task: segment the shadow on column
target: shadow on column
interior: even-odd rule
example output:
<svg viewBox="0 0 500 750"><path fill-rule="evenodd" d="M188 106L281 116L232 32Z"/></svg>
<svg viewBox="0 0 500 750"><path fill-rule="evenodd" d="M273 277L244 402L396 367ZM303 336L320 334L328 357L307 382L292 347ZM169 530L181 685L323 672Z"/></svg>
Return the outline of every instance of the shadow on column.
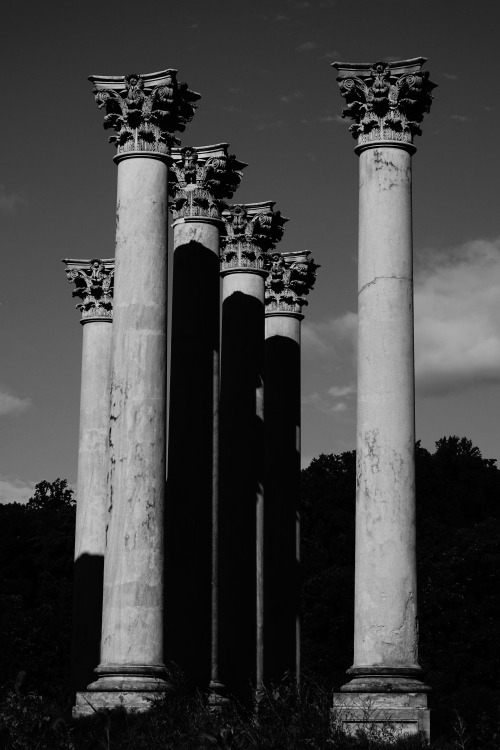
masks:
<svg viewBox="0 0 500 750"><path fill-rule="evenodd" d="M72 693L85 691L89 683L95 680L94 670L100 662L100 653L103 595L103 578L104 556L83 554L74 562L72 643L70 687Z"/></svg>
<svg viewBox="0 0 500 750"><path fill-rule="evenodd" d="M214 358L218 357L220 264L217 255L202 244L192 241L174 250L169 435L168 473L165 515L165 663L174 662L181 669L191 684L206 689L210 680L211 628L211 524L213 437L213 396Z"/></svg>
<svg viewBox="0 0 500 750"><path fill-rule="evenodd" d="M300 485L300 454L297 436L300 426L300 345L296 342L283 336L272 336L265 341L265 463L264 546L264 676L266 684L280 680L286 671L296 674L296 624L299 607L299 566L296 547Z"/></svg>
<svg viewBox="0 0 500 750"><path fill-rule="evenodd" d="M219 653L220 679L227 687L229 693L241 699L250 696L250 683L254 684L256 669L256 498L263 481L263 422L256 414L256 389L263 385L264 315L263 304L251 296L236 292L224 301L222 313L222 345L220 415L219 591Z"/></svg>

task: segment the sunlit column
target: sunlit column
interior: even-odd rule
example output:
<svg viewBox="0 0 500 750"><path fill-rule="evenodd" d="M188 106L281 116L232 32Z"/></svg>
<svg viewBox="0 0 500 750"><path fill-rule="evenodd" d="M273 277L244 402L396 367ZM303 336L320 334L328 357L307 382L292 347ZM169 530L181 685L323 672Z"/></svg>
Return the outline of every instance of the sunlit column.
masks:
<svg viewBox="0 0 500 750"><path fill-rule="evenodd" d="M382 722L385 717L401 723L405 732L429 731L426 687L421 681L421 669L418 664L417 606L415 536L413 299L411 185L411 157L414 152L413 137L420 134L420 123L430 107L432 85L428 73L421 70L425 57L396 62L367 64L333 63L339 72L339 87L348 105L342 114L355 120L350 129L358 144L355 150L360 159L358 326L357 475L354 663L349 672L352 678L335 697L335 706L342 708L346 726Z"/></svg>
<svg viewBox="0 0 500 750"><path fill-rule="evenodd" d="M217 670L216 637L212 651L212 598L217 599L218 425L220 289L220 259L219 254L223 201L232 197L241 180L241 171L246 165L228 154L228 144L217 144L212 146L175 148L171 151L172 163L169 185L170 205L174 220L173 286L171 351L167 503L165 531L166 578L165 605L172 616L166 618L165 657L180 666L191 683L204 690Z"/></svg>
<svg viewBox="0 0 500 750"><path fill-rule="evenodd" d="M105 561L101 653L101 661L96 671L100 678L89 686L91 705L121 705L130 710L147 709L154 694L166 688L163 654L163 530L165 496L166 402L167 219L167 169L169 148L175 140L172 134L193 117L194 103L200 96L177 83L175 70L165 70L157 73L111 77L91 76L97 105L106 111L104 126L116 132L109 140L117 146L118 181L117 194L114 317L113 327L110 436L109 520ZM81 700L81 712L92 711Z"/></svg>
<svg viewBox="0 0 500 750"><path fill-rule="evenodd" d="M76 285L72 295L81 299L77 306L82 312L81 323L83 327L78 464L73 603L71 685L74 691L84 690L93 677L93 671L99 662L105 541L107 518L107 482L109 466L109 431L110 373L114 259L64 259L68 281Z"/></svg>
<svg viewBox="0 0 500 750"><path fill-rule="evenodd" d="M218 676L211 684L215 695L225 685L231 694L248 695L251 681L259 690L263 680L263 630L264 616L263 583L264 459L264 387L265 283L268 255L282 236L285 218L273 210L274 202L264 202L232 207L223 213L226 234L223 238L222 265L222 323L220 413L220 481L218 569L219 573L218 624Z"/></svg>
<svg viewBox="0 0 500 750"><path fill-rule="evenodd" d="M279 681L286 672L296 675L298 682L300 675L299 567L300 561L300 528L299 505L300 492L301 370L301 322L304 316L302 310L307 303L305 297L313 287L318 266L310 257L310 251L272 253L265 283L265 457L264 553L264 677L266 685Z"/></svg>

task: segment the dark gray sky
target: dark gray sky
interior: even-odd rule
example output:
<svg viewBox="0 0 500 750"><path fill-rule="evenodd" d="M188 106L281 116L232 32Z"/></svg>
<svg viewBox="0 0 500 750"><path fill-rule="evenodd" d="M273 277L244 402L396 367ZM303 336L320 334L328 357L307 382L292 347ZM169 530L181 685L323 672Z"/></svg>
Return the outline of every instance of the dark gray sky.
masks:
<svg viewBox="0 0 500 750"><path fill-rule="evenodd" d="M444 434L468 436L487 457L500 458L500 232L497 134L499 115L497 46L499 17L497 2L355 2L271 0L167 3L145 0L141 2L11 3L2 12L3 83L0 212L2 267L0 373L0 495L7 501L29 497L35 482L62 476L75 483L77 458L81 328L60 259L64 257L111 257L114 252L116 169L87 76L178 68L179 79L203 95L196 116L182 137L182 145L230 142L232 152L249 164L235 201L273 200L289 219L280 250L310 250L321 267L303 325L303 451L305 462L320 454L353 449L355 438L355 389L354 338L356 321L357 161L347 123L339 117L343 104L330 63L335 59L358 62L426 56L432 80L438 84L431 114L426 117L414 162L414 231L416 296L417 435L428 449Z"/></svg>

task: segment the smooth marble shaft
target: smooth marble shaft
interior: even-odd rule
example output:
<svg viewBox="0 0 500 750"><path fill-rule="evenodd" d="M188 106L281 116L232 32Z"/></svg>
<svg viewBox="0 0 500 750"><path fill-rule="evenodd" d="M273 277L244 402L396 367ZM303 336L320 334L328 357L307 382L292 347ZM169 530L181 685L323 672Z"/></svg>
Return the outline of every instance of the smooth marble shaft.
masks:
<svg viewBox="0 0 500 750"><path fill-rule="evenodd" d="M104 591L101 663L97 671L102 677L93 687L97 690L122 688L133 690L154 689L155 677L163 674L163 535L165 480L165 417L167 248L167 166L163 159L134 155L130 158L118 157L118 180L110 434L110 512L104 573Z"/></svg>
<svg viewBox="0 0 500 750"><path fill-rule="evenodd" d="M369 666L417 668L414 441L414 386L411 179L411 155L406 149L385 145L364 150L360 153L360 171L358 341L357 464L354 668Z"/></svg>
<svg viewBox="0 0 500 750"><path fill-rule="evenodd" d="M237 271L223 275L222 297L221 383L220 400L220 472L219 539L219 676L229 692L240 697L248 696L250 683L260 687L263 679L263 574L264 392L264 278L262 272Z"/></svg>
<svg viewBox="0 0 500 750"><path fill-rule="evenodd" d="M72 658L72 685L75 690L84 690L93 677L93 671L99 662L100 649L103 573L105 546L105 532L108 518L107 485L109 466L109 441L110 386L111 374L110 370L112 322L88 319L83 326L80 413L75 546L73 629Z"/></svg>
<svg viewBox="0 0 500 750"><path fill-rule="evenodd" d="M180 666L190 682L202 689L206 689L211 678L211 608L212 586L216 587L216 577L212 575L212 541L216 528L212 529L212 513L217 507L217 433L218 411L220 275L219 246L220 222L201 217L176 220L174 227L173 288L169 428L168 491L169 502L166 508L166 585L165 594L167 611L172 614L166 619L165 656Z"/></svg>
<svg viewBox="0 0 500 750"><path fill-rule="evenodd" d="M264 632L264 677L266 685L279 682L287 672L299 679L300 671L299 567L300 549L299 543L300 531L299 509L300 489L301 364L300 349L301 315L271 313L266 315L265 326L265 465L264 550L264 609L265 613Z"/></svg>

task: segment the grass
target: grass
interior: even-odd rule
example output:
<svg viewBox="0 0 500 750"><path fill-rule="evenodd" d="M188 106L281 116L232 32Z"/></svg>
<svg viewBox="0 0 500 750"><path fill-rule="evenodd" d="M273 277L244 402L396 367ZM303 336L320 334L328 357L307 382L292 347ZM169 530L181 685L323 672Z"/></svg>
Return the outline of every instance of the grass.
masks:
<svg viewBox="0 0 500 750"><path fill-rule="evenodd" d="M389 726L384 734L368 730L353 737L344 735L331 710L331 692L314 683L306 681L299 695L292 680L286 678L278 685L262 692L256 705L244 706L233 701L215 709L209 706L204 693L190 691L179 678L173 688L148 713L128 715L123 711L97 711L90 717L71 719L68 709L62 712L56 702L33 692L24 693L19 686L4 695L0 715L0 747L4 750L206 750L213 748L220 750L384 750L422 750L428 747L420 736L399 736ZM500 728L499 723L482 715L473 726L467 726L461 716L457 714L449 737L433 741L430 747L435 750L498 750L500 743Z"/></svg>

